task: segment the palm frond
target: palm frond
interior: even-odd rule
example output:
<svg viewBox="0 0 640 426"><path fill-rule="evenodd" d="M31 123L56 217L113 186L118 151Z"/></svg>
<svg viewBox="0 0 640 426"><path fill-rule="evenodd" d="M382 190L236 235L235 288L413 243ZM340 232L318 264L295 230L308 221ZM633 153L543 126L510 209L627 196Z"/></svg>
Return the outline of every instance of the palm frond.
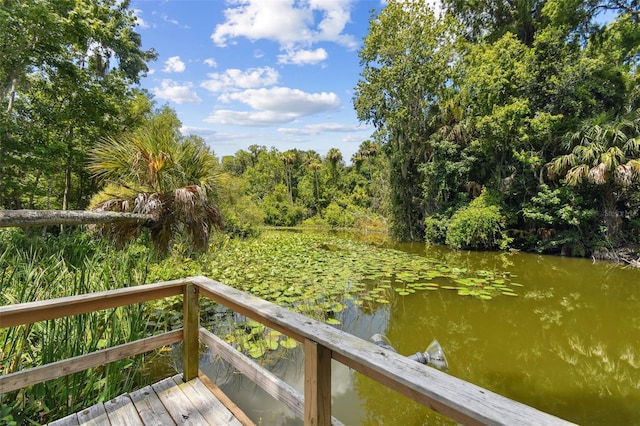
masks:
<svg viewBox="0 0 640 426"><path fill-rule="evenodd" d="M624 154L621 149L615 146L612 146L600 156L600 162L598 166L603 165L606 171L610 171L615 169L622 162L624 158Z"/></svg>
<svg viewBox="0 0 640 426"><path fill-rule="evenodd" d="M634 173L632 168L626 165L619 165L615 170L615 180L619 185L624 186L629 186L633 182L634 178Z"/></svg>
<svg viewBox="0 0 640 426"><path fill-rule="evenodd" d="M585 164L581 164L574 167L567 171L566 176L565 175L566 180L569 185L576 185L582 183L584 179L588 176L589 172L589 167Z"/></svg>
<svg viewBox="0 0 640 426"><path fill-rule="evenodd" d="M606 183L607 179L607 167L603 162L594 167L588 170L587 177L589 181L595 184L600 185Z"/></svg>
<svg viewBox="0 0 640 426"><path fill-rule="evenodd" d="M623 146L623 149L626 155L635 157L636 156L640 156L640 136L635 136L637 137L630 138L626 140Z"/></svg>

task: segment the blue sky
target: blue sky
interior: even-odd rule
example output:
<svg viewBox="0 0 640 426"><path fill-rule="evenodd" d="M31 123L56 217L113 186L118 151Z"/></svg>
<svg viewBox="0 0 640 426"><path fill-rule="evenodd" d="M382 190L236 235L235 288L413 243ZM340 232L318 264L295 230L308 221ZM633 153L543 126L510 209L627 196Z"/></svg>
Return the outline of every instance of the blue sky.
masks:
<svg viewBox="0 0 640 426"><path fill-rule="evenodd" d="M158 60L150 64L150 73L141 83L153 96L159 106L166 104L175 110L183 124L183 133L196 134L204 138L218 156L230 155L253 144L263 145L285 151L289 149L314 150L323 156L332 146L340 149L347 163L362 142L370 137L372 128L358 122L352 103L353 90L359 78L360 69L358 51L366 34L371 10L383 7L383 0L134 0L131 4L138 18L137 31L141 34L144 48L154 48L159 55Z"/></svg>

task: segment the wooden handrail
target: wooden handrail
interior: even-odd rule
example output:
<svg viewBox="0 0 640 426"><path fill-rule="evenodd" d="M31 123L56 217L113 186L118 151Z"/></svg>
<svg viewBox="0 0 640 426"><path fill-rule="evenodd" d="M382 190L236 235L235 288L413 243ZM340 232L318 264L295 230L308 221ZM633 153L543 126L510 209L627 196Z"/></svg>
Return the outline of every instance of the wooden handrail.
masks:
<svg viewBox="0 0 640 426"><path fill-rule="evenodd" d="M71 374L150 351L182 341L183 330L179 329L143 339L90 353L21 371L0 376L0 394L23 388L32 385L45 382L62 376Z"/></svg>
<svg viewBox="0 0 640 426"><path fill-rule="evenodd" d="M38 302L0 307L0 328L7 327L148 301L164 297L183 294L184 318L185 329L175 332L184 335L184 378L197 373L198 321L198 295L206 297L303 343L305 350L305 377L304 420L307 425L327 426L331 424L330 360L333 359L438 412L463 424L522 425L563 425L572 424L563 420L411 360L330 326L205 277L199 276L185 279ZM15 377L42 377L39 372L54 368L56 363L15 374L22 376L5 375L0 377L0 389L16 389ZM118 347L107 349L113 356L108 358L109 362L129 356L130 350L113 350ZM74 362L87 362L85 358L93 357L93 362L101 356L94 353L74 358ZM290 393L284 392L285 398L291 398ZM171 334L171 339L177 339L177 334ZM19 387L26 386L23 380Z"/></svg>
<svg viewBox="0 0 640 426"><path fill-rule="evenodd" d="M183 288L189 281L185 279L162 282L80 295L33 302L24 303L0 307L0 328L4 328L36 322L54 319L96 311L154 300L182 294Z"/></svg>
<svg viewBox="0 0 640 426"><path fill-rule="evenodd" d="M421 364L369 342L325 324L286 309L254 296L205 277L192 277L191 280L199 285L201 295L211 298L221 304L230 308L302 342L314 342L331 353L331 357L347 366L452 419L464 424L518 425L567 425L571 423L462 380L430 367ZM316 372L305 368L305 374L324 375L326 366L321 361ZM323 422L318 424L329 425L329 420L322 414L310 421L305 412L305 424L310 424L322 418ZM317 377L305 378L305 382L323 379ZM325 401L326 395L317 395Z"/></svg>

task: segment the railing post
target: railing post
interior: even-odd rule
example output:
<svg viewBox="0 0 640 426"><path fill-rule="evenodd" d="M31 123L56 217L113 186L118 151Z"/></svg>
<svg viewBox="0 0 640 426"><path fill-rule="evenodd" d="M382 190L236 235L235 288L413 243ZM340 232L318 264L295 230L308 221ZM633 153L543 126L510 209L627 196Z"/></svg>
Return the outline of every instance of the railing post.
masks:
<svg viewBox="0 0 640 426"><path fill-rule="evenodd" d="M331 350L309 339L305 339L304 344L305 381L304 396L304 422L305 426L330 426L331 422Z"/></svg>
<svg viewBox="0 0 640 426"><path fill-rule="evenodd" d="M184 286L183 299L183 380L186 382L193 379L198 376L199 356L199 287L193 283L189 283Z"/></svg>

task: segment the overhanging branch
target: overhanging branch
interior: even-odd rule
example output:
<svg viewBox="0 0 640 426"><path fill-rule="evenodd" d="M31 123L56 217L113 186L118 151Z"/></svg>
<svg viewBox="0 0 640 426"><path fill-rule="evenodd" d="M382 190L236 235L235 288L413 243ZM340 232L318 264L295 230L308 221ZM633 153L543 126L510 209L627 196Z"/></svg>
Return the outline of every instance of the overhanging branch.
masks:
<svg viewBox="0 0 640 426"><path fill-rule="evenodd" d="M82 225L87 224L110 223L131 222L142 223L152 220L152 215L115 212L66 211L54 210L0 210L0 228L7 227L21 227L38 226L61 225Z"/></svg>

